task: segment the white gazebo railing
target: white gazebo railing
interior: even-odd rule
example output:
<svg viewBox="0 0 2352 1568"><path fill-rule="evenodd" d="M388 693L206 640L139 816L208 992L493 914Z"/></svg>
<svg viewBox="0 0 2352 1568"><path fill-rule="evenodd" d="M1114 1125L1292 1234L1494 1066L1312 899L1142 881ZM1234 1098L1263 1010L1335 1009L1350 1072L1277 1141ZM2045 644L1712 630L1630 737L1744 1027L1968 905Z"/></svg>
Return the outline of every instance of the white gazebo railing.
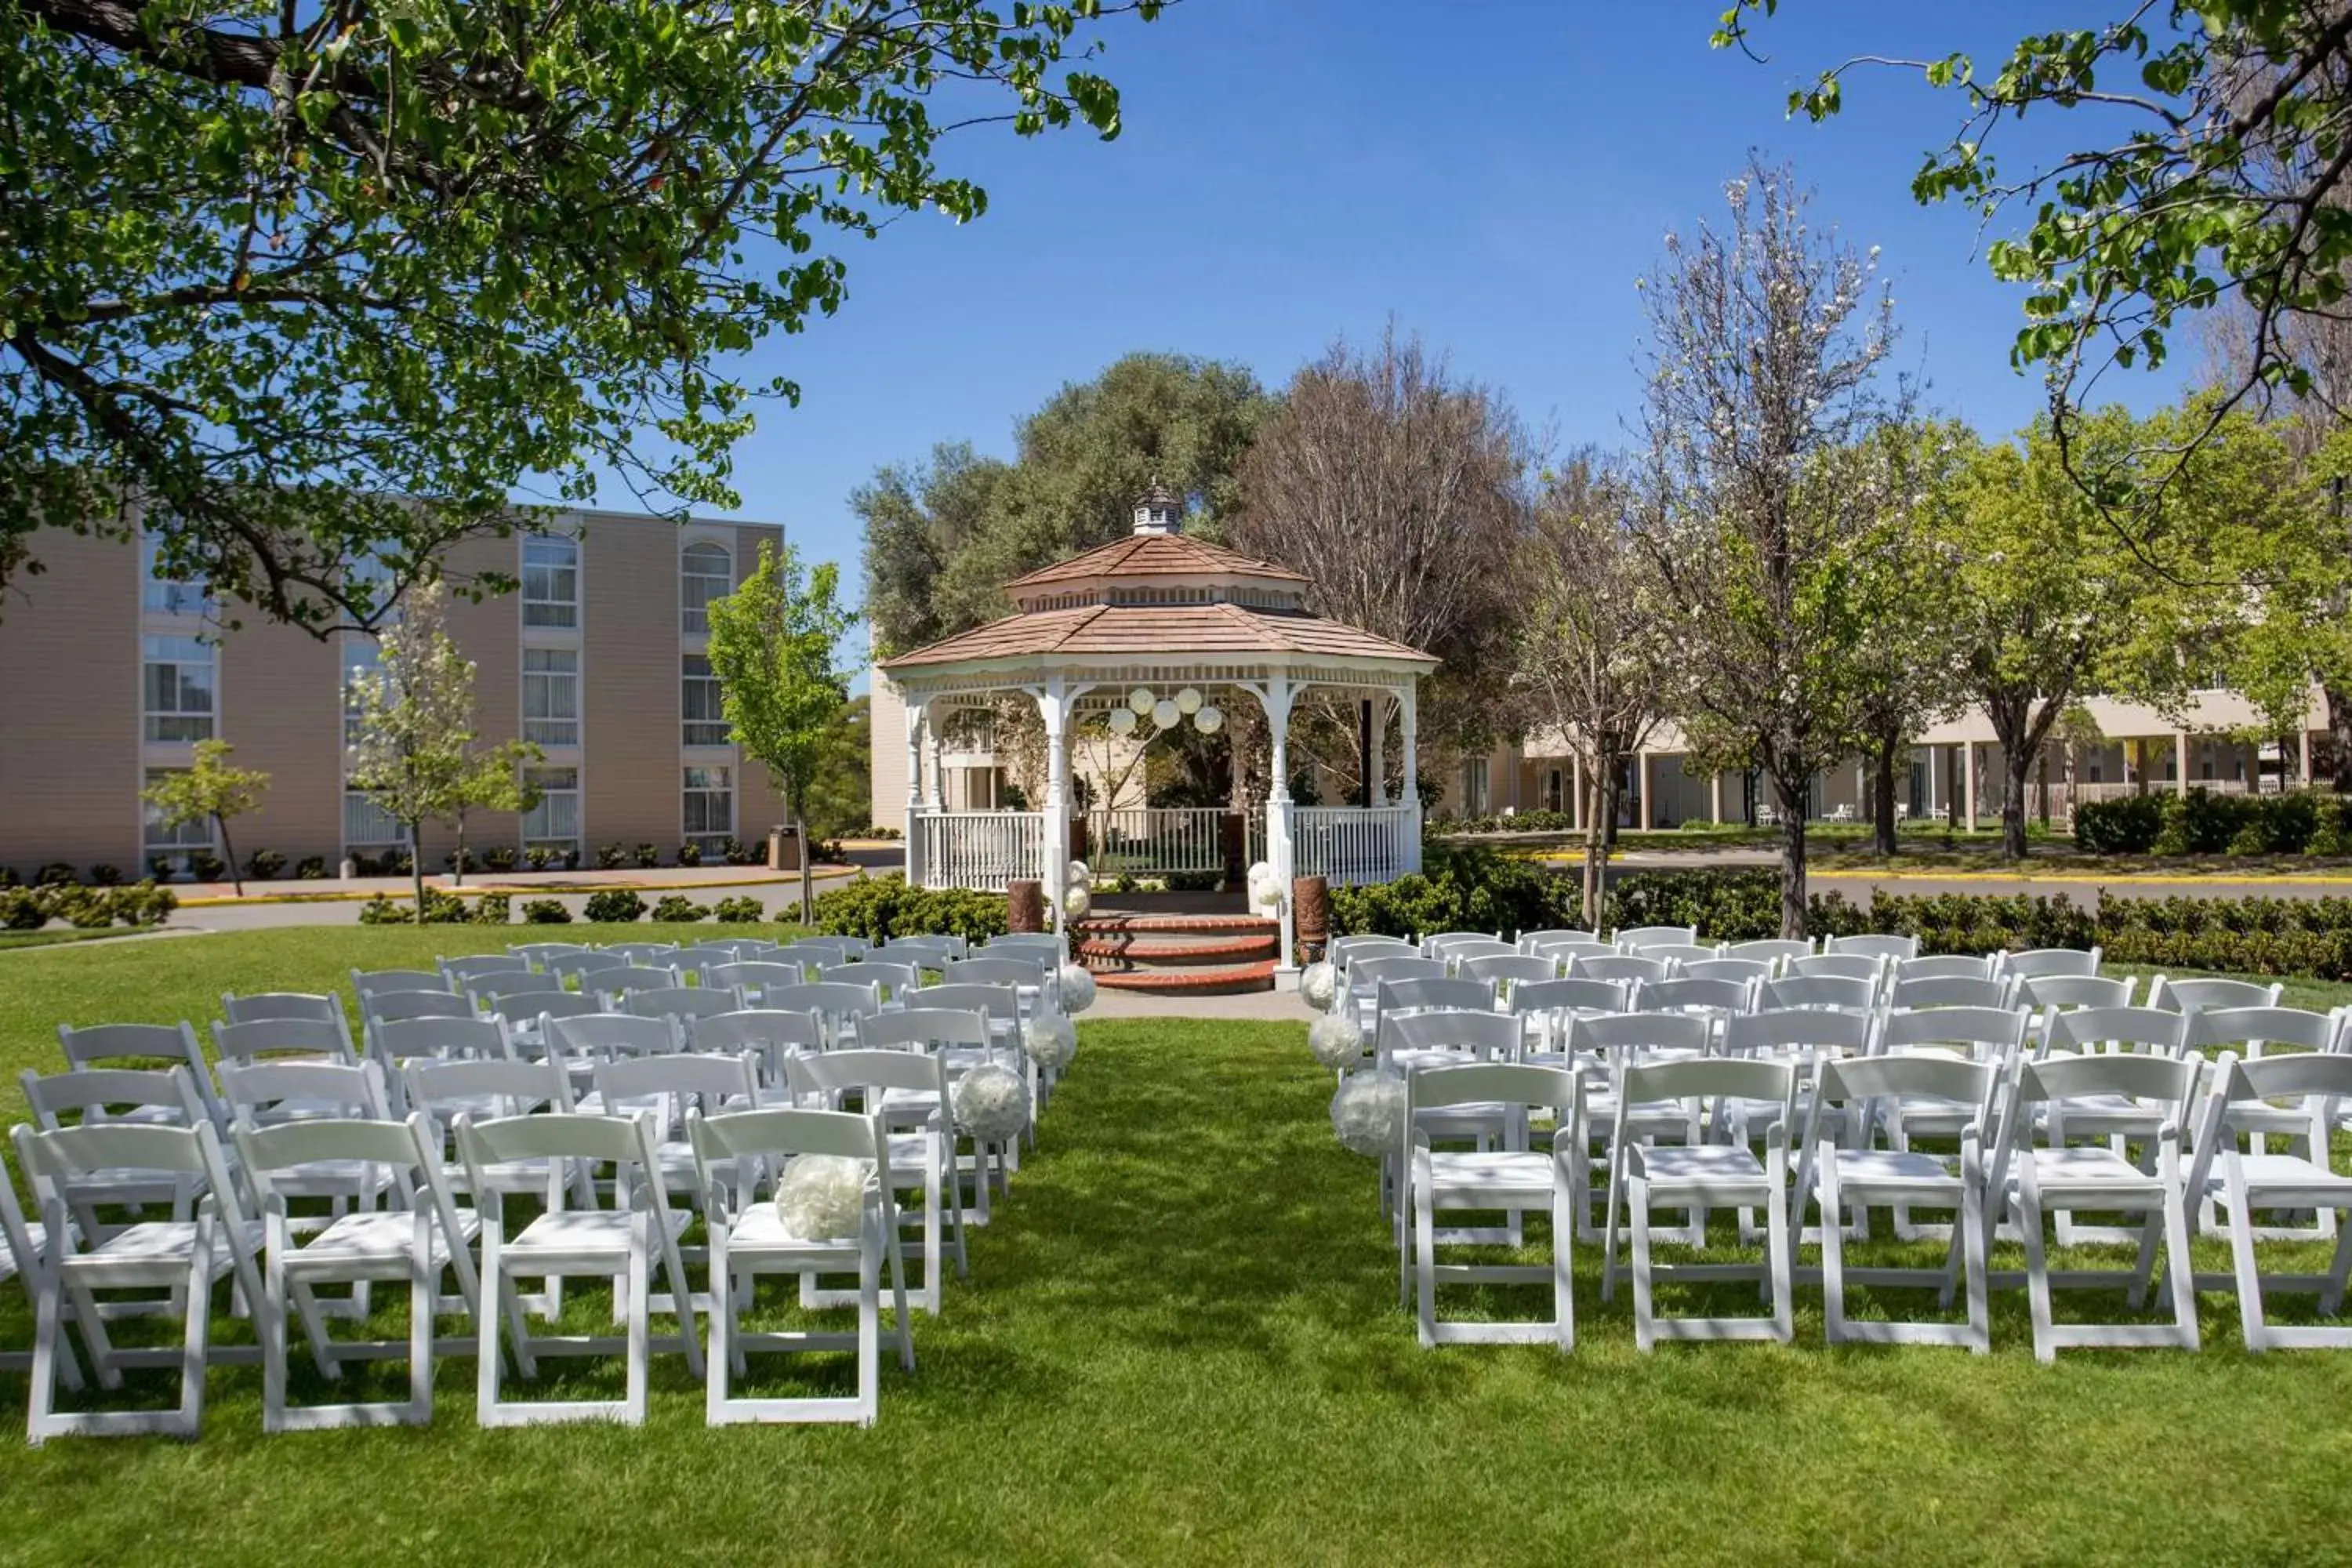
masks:
<svg viewBox="0 0 2352 1568"><path fill-rule="evenodd" d="M1223 822L1230 814L1221 807L1179 808L1136 807L1090 811L1085 817L1086 841L1094 871L1102 875L1223 875L1226 869L1223 849Z"/></svg>
<svg viewBox="0 0 2352 1568"><path fill-rule="evenodd" d="M1409 805L1379 807L1292 807L1290 832L1295 876L1323 876L1334 887L1388 882L1413 869L1412 852L1418 814Z"/></svg>
<svg viewBox="0 0 2352 1568"><path fill-rule="evenodd" d="M1042 813L927 811L919 815L920 880L926 889L963 888L1002 891L1015 879L1044 877L1045 847L1045 818Z"/></svg>

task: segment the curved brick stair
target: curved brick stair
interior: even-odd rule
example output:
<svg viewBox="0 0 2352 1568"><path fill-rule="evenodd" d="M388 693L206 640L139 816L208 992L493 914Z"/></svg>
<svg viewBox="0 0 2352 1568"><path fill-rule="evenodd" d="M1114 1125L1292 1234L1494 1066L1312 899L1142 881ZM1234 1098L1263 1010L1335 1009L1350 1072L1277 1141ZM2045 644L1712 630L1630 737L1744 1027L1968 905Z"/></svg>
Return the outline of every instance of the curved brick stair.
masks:
<svg viewBox="0 0 2352 1568"><path fill-rule="evenodd" d="M1223 994L1271 990L1280 941L1278 925L1273 920L1244 914L1112 914L1093 915L1072 925L1076 957L1108 988L1157 994Z"/></svg>

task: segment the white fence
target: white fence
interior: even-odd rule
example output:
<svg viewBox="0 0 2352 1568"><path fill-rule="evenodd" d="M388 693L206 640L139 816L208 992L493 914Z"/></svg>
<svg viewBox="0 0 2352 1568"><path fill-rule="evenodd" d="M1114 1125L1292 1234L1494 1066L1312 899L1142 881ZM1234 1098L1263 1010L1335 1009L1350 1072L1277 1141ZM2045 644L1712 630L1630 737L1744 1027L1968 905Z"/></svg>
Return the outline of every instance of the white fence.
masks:
<svg viewBox="0 0 2352 1568"><path fill-rule="evenodd" d="M966 888L1003 891L1013 879L1043 877L1045 859L1045 821L1043 814L1002 812L952 813L924 813L919 819L921 837L919 860L922 885L928 888Z"/></svg>
<svg viewBox="0 0 2352 1568"><path fill-rule="evenodd" d="M1084 817L1090 868L1099 876L1222 875L1226 869L1223 846L1223 824L1230 814L1223 808L1143 808L1092 811Z"/></svg>
<svg viewBox="0 0 2352 1568"><path fill-rule="evenodd" d="M1292 810L1293 868L1297 876L1322 876L1334 887L1384 883L1404 874L1410 867L1410 837L1415 830L1415 813L1407 805L1367 809L1349 807L1301 807Z"/></svg>

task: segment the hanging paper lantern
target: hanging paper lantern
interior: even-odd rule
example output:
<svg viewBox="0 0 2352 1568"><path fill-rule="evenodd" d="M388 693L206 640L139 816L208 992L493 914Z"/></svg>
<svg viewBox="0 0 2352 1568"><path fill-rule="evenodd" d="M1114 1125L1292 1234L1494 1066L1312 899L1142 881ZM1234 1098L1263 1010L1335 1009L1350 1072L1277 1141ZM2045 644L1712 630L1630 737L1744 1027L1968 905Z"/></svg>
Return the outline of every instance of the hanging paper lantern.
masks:
<svg viewBox="0 0 2352 1568"><path fill-rule="evenodd" d="M1310 1006L1319 1011L1328 1011L1336 998L1337 991L1336 968L1328 962L1318 962L1307 966L1301 975L1300 993L1302 999Z"/></svg>
<svg viewBox="0 0 2352 1568"><path fill-rule="evenodd" d="M1062 908L1066 921L1076 921L1085 919L1091 908L1091 889L1085 885L1074 885L1066 889L1062 897Z"/></svg>
<svg viewBox="0 0 2352 1568"><path fill-rule="evenodd" d="M1154 694L1149 687L1139 686L1131 689L1128 696L1128 703L1130 710L1139 716L1149 714L1152 710L1156 700Z"/></svg>
<svg viewBox="0 0 2352 1568"><path fill-rule="evenodd" d="M1097 984L1091 973L1077 963L1066 963L1061 966L1058 975L1058 988L1063 1013L1073 1015L1086 1011L1095 1003L1097 993Z"/></svg>
<svg viewBox="0 0 2352 1568"><path fill-rule="evenodd" d="M966 1071L951 1090L955 1121L966 1132L983 1142L1005 1142L1020 1135L1028 1126L1030 1105L1027 1085L1021 1075L1009 1067L988 1062Z"/></svg>
<svg viewBox="0 0 2352 1568"><path fill-rule="evenodd" d="M1152 710L1151 718L1156 727L1161 730L1172 728L1180 721L1181 716L1176 703L1170 700L1162 699L1156 702Z"/></svg>
<svg viewBox="0 0 2352 1568"><path fill-rule="evenodd" d="M1359 1072L1349 1075L1337 1089L1329 1110L1338 1140L1352 1152L1376 1158L1400 1150L1405 1110L1404 1085L1399 1074L1380 1072Z"/></svg>
<svg viewBox="0 0 2352 1568"><path fill-rule="evenodd" d="M791 1236L809 1240L842 1239L856 1235L864 1216L866 1187L874 1170L873 1162L855 1156L801 1154L787 1161L776 1183L774 1201L778 1219Z"/></svg>
<svg viewBox="0 0 2352 1568"><path fill-rule="evenodd" d="M1204 700L1198 689L1188 686L1179 690L1174 700L1180 712L1187 716L1194 715L1202 710Z"/></svg>
<svg viewBox="0 0 2352 1568"><path fill-rule="evenodd" d="M1084 860L1073 859L1066 866L1065 875L1065 886L1091 888L1093 884L1093 875L1090 868Z"/></svg>
<svg viewBox="0 0 2352 1568"><path fill-rule="evenodd" d="M1221 729L1223 722L1223 716L1220 709L1213 705L1202 707L1193 716L1193 724L1197 731L1203 734L1213 734Z"/></svg>
<svg viewBox="0 0 2352 1568"><path fill-rule="evenodd" d="M1032 1018L1023 1027L1023 1047L1029 1058L1040 1068L1049 1071L1058 1071L1066 1067L1074 1056L1077 1041L1074 1024L1066 1016L1046 1012Z"/></svg>
<svg viewBox="0 0 2352 1568"><path fill-rule="evenodd" d="M1362 1031L1355 1019L1334 1013L1317 1019L1310 1028L1308 1037L1309 1051L1322 1066L1337 1069L1352 1068L1361 1060L1364 1045Z"/></svg>
<svg viewBox="0 0 2352 1568"><path fill-rule="evenodd" d="M1137 724L1137 714L1129 708L1121 707L1110 711L1108 721L1109 728L1115 735L1125 736L1132 733Z"/></svg>

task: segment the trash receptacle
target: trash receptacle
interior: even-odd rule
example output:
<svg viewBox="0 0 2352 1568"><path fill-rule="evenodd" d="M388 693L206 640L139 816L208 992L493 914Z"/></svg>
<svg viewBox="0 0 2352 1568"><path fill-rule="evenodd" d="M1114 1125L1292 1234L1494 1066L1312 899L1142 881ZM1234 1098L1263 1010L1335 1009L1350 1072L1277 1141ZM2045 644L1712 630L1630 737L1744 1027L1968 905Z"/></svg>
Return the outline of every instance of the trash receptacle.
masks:
<svg viewBox="0 0 2352 1568"><path fill-rule="evenodd" d="M772 870L794 871L801 869L801 847L797 828L789 825L772 826L768 840L768 866Z"/></svg>

